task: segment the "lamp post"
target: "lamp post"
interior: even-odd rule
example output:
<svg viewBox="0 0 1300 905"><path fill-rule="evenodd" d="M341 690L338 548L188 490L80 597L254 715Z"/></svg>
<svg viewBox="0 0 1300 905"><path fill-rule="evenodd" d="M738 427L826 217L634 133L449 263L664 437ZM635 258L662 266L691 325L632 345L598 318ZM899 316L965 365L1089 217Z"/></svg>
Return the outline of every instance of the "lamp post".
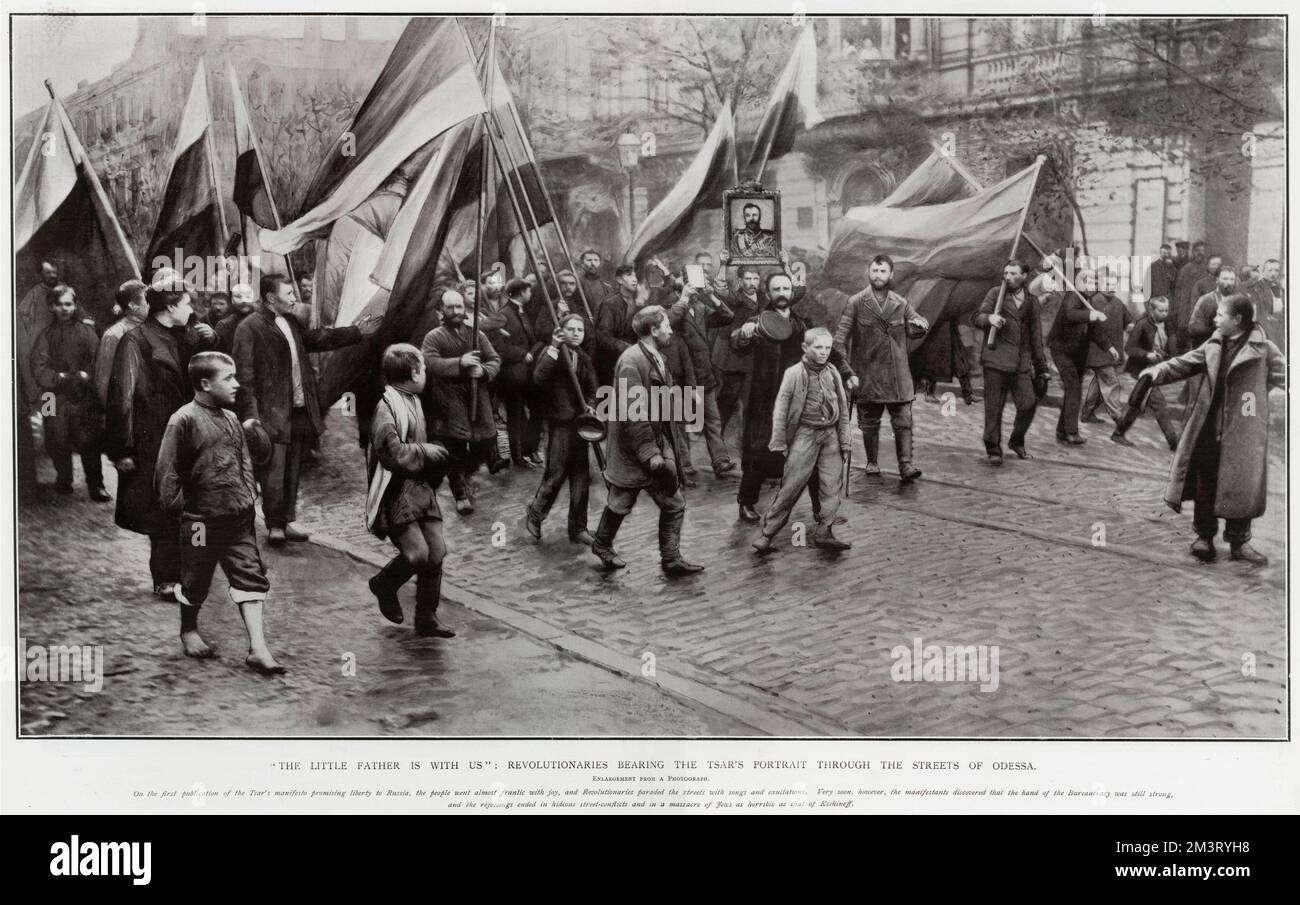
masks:
<svg viewBox="0 0 1300 905"><path fill-rule="evenodd" d="M634 235L636 226L635 219L634 171L639 162L641 147L641 138L633 132L625 132L616 140L620 163L627 173L628 183L628 212L629 236Z"/></svg>

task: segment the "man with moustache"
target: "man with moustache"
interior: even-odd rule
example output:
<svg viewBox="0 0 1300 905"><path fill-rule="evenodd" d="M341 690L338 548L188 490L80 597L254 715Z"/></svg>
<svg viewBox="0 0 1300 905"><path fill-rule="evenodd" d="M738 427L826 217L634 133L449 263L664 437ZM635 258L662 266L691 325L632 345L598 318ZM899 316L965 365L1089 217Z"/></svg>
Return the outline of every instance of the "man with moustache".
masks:
<svg viewBox="0 0 1300 905"><path fill-rule="evenodd" d="M1159 256L1150 266L1145 283L1148 298L1164 297L1167 299L1173 295L1177 276L1177 266L1174 259L1172 245L1165 243L1159 247Z"/></svg>
<svg viewBox="0 0 1300 905"><path fill-rule="evenodd" d="M1193 307L1202 293L1196 292L1196 283L1207 275L1208 266L1217 267L1221 263L1221 258L1216 261L1208 261L1206 243L1202 241L1192 245L1192 256L1179 268L1170 310L1170 325L1174 332L1180 353L1191 347L1187 329Z"/></svg>
<svg viewBox="0 0 1300 905"><path fill-rule="evenodd" d="M458 291L448 290L442 297L442 324L424 336L421 348L428 374L426 389L426 415L432 438L447 447L452 457L447 479L459 514L466 515L473 512L475 487L472 475L481 464L492 461L497 438L488 385L499 373L502 361L482 330L475 331L468 322L464 298ZM477 395L475 418L471 421L471 397ZM504 466L506 460L502 459L494 471Z"/></svg>
<svg viewBox="0 0 1300 905"><path fill-rule="evenodd" d="M594 349L594 319L588 316L578 293L578 278L571 270L565 269L558 272L556 276L556 292L552 299L561 322L569 314L579 314L583 319L584 337L581 349L590 356ZM556 324L550 309L543 303L533 323L533 334L543 339L554 335Z"/></svg>
<svg viewBox="0 0 1300 905"><path fill-rule="evenodd" d="M303 451L312 438L320 436L325 427L317 391L317 375L307 353L331 350L359 343L379 328L379 315L366 315L353 326L304 330L295 315L298 305L294 283L284 274L264 274L260 281L262 310L243 319L234 331L232 356L236 361L239 384L238 409L241 421L258 420L272 439L273 453L269 465L259 474L269 543L276 547L288 541L305 542L310 536L294 525Z"/></svg>
<svg viewBox="0 0 1300 905"><path fill-rule="evenodd" d="M579 264L581 271L578 276L583 294L590 308L593 317L598 316L599 309L606 297L616 292L616 287L605 280L602 258L598 252L589 248L580 255Z"/></svg>
<svg viewBox="0 0 1300 905"><path fill-rule="evenodd" d="M726 474L734 469L723 435L718 402L718 384L712 364L710 334L731 324L734 318L733 312L710 289L683 286L679 298L668 311L676 335L682 337L697 380L703 388L704 418L704 437L715 477ZM690 460L686 450L682 450L684 462ZM689 445L689 435L684 440Z"/></svg>
<svg viewBox="0 0 1300 905"><path fill-rule="evenodd" d="M541 348L526 311L532 292L531 286L523 279L512 279L506 286L507 303L500 311L503 323L500 329L488 332L489 341L501 357L502 366L494 384L498 396L505 406L509 447L513 466L520 468L535 468L543 465L538 451L542 424L531 403L532 390L531 375L536 355Z"/></svg>
<svg viewBox="0 0 1300 905"><path fill-rule="evenodd" d="M228 353L233 349L235 332L240 323L256 309L256 297L251 286L245 282L232 286L230 312L215 325L218 342L218 350Z"/></svg>
<svg viewBox="0 0 1300 905"><path fill-rule="evenodd" d="M1032 458L1025 448L1025 439L1036 409L1037 401L1045 392L1049 372L1044 352L1037 300L1026 290L1024 264L1013 258L1005 264L1003 273L1005 286L1000 314L996 312L999 288L990 288L973 319L974 324L985 331L982 349L984 378L985 420L983 440L989 463L996 466L1002 465L1001 431L1002 417L1007 397L1013 396L1016 414L1009 445L1020 459ZM994 329L998 330L994 348L988 348L988 334Z"/></svg>
<svg viewBox="0 0 1300 905"><path fill-rule="evenodd" d="M599 383L610 385L619 356L630 346L639 341L632 325L632 320L643 299L635 269L632 265L625 264L618 267L614 273L618 289L606 296L595 314L595 363Z"/></svg>
<svg viewBox="0 0 1300 905"><path fill-rule="evenodd" d="M1187 326L1187 334L1193 348L1200 345L1211 336L1215 329L1214 319L1221 301L1236 293L1237 279L1233 266L1220 265L1215 272L1215 285L1198 297Z"/></svg>
<svg viewBox="0 0 1300 905"><path fill-rule="evenodd" d="M681 534L687 504L681 490L677 459L673 448L672 413L657 412L648 404L643 407L630 407L625 417L613 417L609 422L606 452L607 502L590 549L608 572L627 565L612 546L624 518L630 513L642 489L648 491L660 511L658 535L662 571L671 578L701 572L704 567L685 560L680 552ZM649 305L637 311L632 320L637 341L618 357L614 378L619 393L629 404L637 395L647 400L661 397L673 385L664 356L672 340L672 328L666 311L661 306Z"/></svg>
<svg viewBox="0 0 1300 905"><path fill-rule="evenodd" d="M850 396L857 392L859 420L864 440L867 475L878 475L879 434L882 415L888 409L894 435L900 478L904 484L921 477L922 471L913 464L912 405L915 395L908 360L907 339L920 339L929 329L929 323L914 310L905 298L892 290L893 262L888 255L877 255L868 266L869 286L848 300L835 332L834 346L840 357L839 368Z"/></svg>
<svg viewBox="0 0 1300 905"><path fill-rule="evenodd" d="M754 203L746 203L742 209L743 225L741 229L734 231L731 242L730 253L732 257L753 258L769 258L775 256L777 250L774 231L761 228L762 211L759 205Z"/></svg>
<svg viewBox="0 0 1300 905"><path fill-rule="evenodd" d="M1056 428L1056 441L1069 445L1083 445L1087 441L1079 435L1079 423L1083 394L1083 378L1086 373L1089 342L1089 324L1107 320L1103 312L1091 308L1083 300L1096 292L1096 273L1091 270L1080 270L1073 281L1075 290L1064 295L1060 309L1047 338L1047 345L1062 383L1062 405Z"/></svg>
<svg viewBox="0 0 1300 905"><path fill-rule="evenodd" d="M1257 323L1265 331L1267 338L1276 345L1285 357L1286 351L1286 324L1285 291L1280 279L1281 262L1277 259L1268 259L1261 266L1259 279L1251 286L1250 295L1255 306Z"/></svg>
<svg viewBox="0 0 1300 905"><path fill-rule="evenodd" d="M1081 420L1086 423L1102 423L1095 413L1103 403L1114 421L1118 423L1124 412L1119 379L1119 370L1123 363L1123 350L1132 319L1125 304L1115 295L1116 275L1107 268L1099 268L1097 275L1099 291L1088 300L1091 306L1105 315L1105 319L1089 324L1089 343L1085 365L1093 375L1084 399Z"/></svg>
<svg viewBox="0 0 1300 905"><path fill-rule="evenodd" d="M1148 302L1146 314L1137 321L1131 333L1125 350L1127 359L1125 369L1130 374L1137 378L1145 368L1152 367L1176 356L1174 341L1168 330L1167 323L1169 300L1163 297L1155 297ZM1155 417L1171 451L1176 451L1179 437L1160 387L1152 386L1146 409ZM1135 444L1117 432L1111 436L1112 441L1130 446Z"/></svg>
<svg viewBox="0 0 1300 905"><path fill-rule="evenodd" d="M764 311L773 311L789 322L790 332L786 339L779 341L770 338L759 331L760 313L756 314L731 333L731 344L735 355L748 361L751 367L746 384L743 411L741 478L737 496L739 519L755 524L761 519L756 509L764 479L780 479L784 473L785 457L783 452L770 450L774 409L785 372L803 357L803 336L811 325L793 310L793 288L789 277L777 271L768 276ZM813 539L820 546L842 550L837 539L827 536ZM820 512L820 500L815 484L809 484L813 513Z"/></svg>

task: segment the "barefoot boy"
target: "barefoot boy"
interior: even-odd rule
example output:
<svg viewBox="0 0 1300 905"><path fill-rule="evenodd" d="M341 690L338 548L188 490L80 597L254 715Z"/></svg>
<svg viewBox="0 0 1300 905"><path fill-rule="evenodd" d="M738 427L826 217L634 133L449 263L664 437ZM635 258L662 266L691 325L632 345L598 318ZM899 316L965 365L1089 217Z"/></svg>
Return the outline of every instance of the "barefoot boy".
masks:
<svg viewBox="0 0 1300 905"><path fill-rule="evenodd" d="M427 381L422 351L409 344L395 344L384 350L381 367L387 385L372 417L367 462L370 483L367 497L366 524L371 533L391 540L400 552L368 583L385 618L400 625L404 620L396 592L413 574L417 576L414 630L418 635L446 638L454 637L456 633L439 625L436 617L446 548L442 532L442 515L434 492L440 478L435 470L446 466L450 454L444 445L428 442L420 397Z"/></svg>
<svg viewBox="0 0 1300 905"><path fill-rule="evenodd" d="M171 415L164 433L155 471L155 488L162 510L180 519L181 641L186 657L207 658L215 655L198 632L198 611L207 598L213 573L218 562L227 578L231 600L237 604L248 634L247 665L264 675L282 674L286 671L270 654L263 633L263 603L270 588L256 542L254 515L255 492L254 461L241 424L233 411L238 386L233 358L220 352L202 352L190 358L188 372L195 398Z"/></svg>
<svg viewBox="0 0 1300 905"><path fill-rule="evenodd" d="M803 343L804 358L785 371L775 404L769 449L786 454L781 486L764 517L761 535L752 546L761 556L773 552L773 539L787 523L792 508L811 478L819 482L821 508L812 540L815 546L835 550L848 549L851 545L834 537L831 530L838 509L840 489L850 444L848 399L839 372L828 365L833 343L830 332L817 326L806 331Z"/></svg>

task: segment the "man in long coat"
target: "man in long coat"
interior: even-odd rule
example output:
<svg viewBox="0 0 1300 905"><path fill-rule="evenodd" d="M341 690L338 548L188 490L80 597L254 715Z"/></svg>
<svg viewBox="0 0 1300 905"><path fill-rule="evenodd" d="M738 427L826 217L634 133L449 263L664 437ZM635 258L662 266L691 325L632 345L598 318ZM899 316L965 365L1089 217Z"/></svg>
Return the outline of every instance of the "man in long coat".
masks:
<svg viewBox="0 0 1300 905"><path fill-rule="evenodd" d="M104 450L119 472L115 522L124 529L150 537L150 569L156 597L178 603L180 522L163 511L154 486L155 468L165 429L172 414L194 397L186 367L193 354L215 345L216 335L208 325L187 330L193 311L187 287L175 276L159 278L146 292L150 313L147 320L121 338L108 391Z"/></svg>
<svg viewBox="0 0 1300 905"><path fill-rule="evenodd" d="M497 435L488 383L499 374L501 360L482 330L475 331L466 321L465 298L459 291L449 290L442 297L442 324L425 335L421 348L428 375L425 394L426 416L432 438L446 446L451 453L448 482L454 496L458 513L464 515L473 511L473 472L484 462L493 461ZM475 419L470 418L472 395L477 395Z"/></svg>
<svg viewBox="0 0 1300 905"><path fill-rule="evenodd" d="M734 354L750 366L743 403L742 472L737 497L739 517L745 522L756 523L761 519L756 509L764 479L781 479L784 471L785 455L769 449L775 404L785 372L803 357L803 337L810 324L793 310L793 288L789 277L777 271L768 276L765 311L771 311L788 319L791 333L784 341L774 341L759 332L760 311L731 332L730 340ZM814 482L809 487L814 513L820 511L820 500Z"/></svg>
<svg viewBox="0 0 1300 905"><path fill-rule="evenodd" d="M908 338L922 338L929 329L929 322L919 315L903 297L891 289L894 264L887 255L877 255L868 267L869 286L848 300L835 332L834 346L840 357L840 371L850 395L857 394L859 419L864 441L867 474L878 474L879 431L883 412L888 409L894 434L900 477L904 483L915 480L923 472L912 464L912 403L915 396L907 352Z"/></svg>
<svg viewBox="0 0 1300 905"><path fill-rule="evenodd" d="M1219 528L1218 518L1224 518L1224 539L1230 544L1231 558L1262 566L1268 559L1249 545L1251 520L1264 514L1267 500L1267 450L1269 435L1268 390L1286 387L1286 359L1254 321L1254 307L1249 297L1239 293L1219 302L1215 332L1200 347L1142 371L1158 385L1205 375L1193 400L1176 452L1164 498L1173 510L1180 513L1184 500L1194 501L1193 525L1198 538L1191 547L1192 556L1207 562L1217 558L1214 540Z"/></svg>

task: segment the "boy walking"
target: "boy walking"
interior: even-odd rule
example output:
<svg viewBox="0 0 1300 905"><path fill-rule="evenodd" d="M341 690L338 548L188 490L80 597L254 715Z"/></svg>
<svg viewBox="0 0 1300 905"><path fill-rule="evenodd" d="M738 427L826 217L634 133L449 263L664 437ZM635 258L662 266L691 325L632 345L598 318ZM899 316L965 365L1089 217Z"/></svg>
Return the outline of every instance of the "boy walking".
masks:
<svg viewBox="0 0 1300 905"><path fill-rule="evenodd" d="M826 328L813 327L804 334L802 360L785 371L775 404L769 449L786 455L781 486L765 514L761 534L752 547L762 556L774 551L773 538L784 528L795 503L815 474L818 482L820 505L813 541L816 546L837 550L850 548L851 544L833 537L831 533L838 509L845 466L850 449L849 409L847 395L839 372L828 364L833 346L833 338Z"/></svg>
<svg viewBox="0 0 1300 905"><path fill-rule="evenodd" d="M445 467L450 457L446 446L428 441L421 400L427 377L422 351L409 344L395 344L384 350L381 367L387 385L372 417L367 457L369 484L366 507L366 526L376 537L390 539L400 552L368 583L384 618L399 625L405 620L396 593L412 575L416 576L415 633L422 636L450 638L456 633L440 626L436 618L446 548L442 530L442 515L434 492L442 476L431 469Z"/></svg>
<svg viewBox="0 0 1300 905"><path fill-rule="evenodd" d="M267 676L286 672L268 650L263 630L263 603L270 589L256 540L254 514L256 491L255 466L260 464L251 453L245 430L262 441L255 444L264 459L270 458L270 441L258 422L250 420L241 425L233 410L239 385L233 358L221 352L200 352L191 358L187 372L196 395L171 416L164 432L154 475L156 493L163 512L180 521L179 541L181 641L185 656L203 659L216 655L198 632L198 610L206 602L214 570L219 563L229 583L231 600L238 606L247 631L249 648L246 665Z"/></svg>
<svg viewBox="0 0 1300 905"><path fill-rule="evenodd" d="M589 452L587 443L579 436L575 420L594 405L597 387L594 366L589 356L581 348L586 334L584 317L572 312L562 317L549 346L540 355L532 376L533 383L539 390L536 399L537 413L545 419L547 427L547 449L544 475L534 498L527 508L525 525L531 536L540 541L541 527L566 480L569 485L568 531L570 540L590 547L593 536L588 532ZM570 376L570 370L577 375L581 397Z"/></svg>

